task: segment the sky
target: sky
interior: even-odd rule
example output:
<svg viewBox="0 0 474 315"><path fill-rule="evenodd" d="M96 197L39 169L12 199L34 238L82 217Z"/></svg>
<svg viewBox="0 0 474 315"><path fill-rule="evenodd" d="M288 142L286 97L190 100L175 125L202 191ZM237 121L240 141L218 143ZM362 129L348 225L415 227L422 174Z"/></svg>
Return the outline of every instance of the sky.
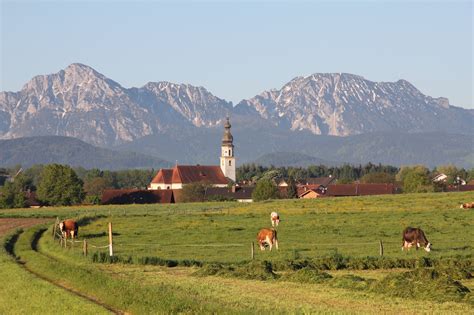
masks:
<svg viewBox="0 0 474 315"><path fill-rule="evenodd" d="M373 81L387 81L408 80L425 94L435 97L447 97L452 105L473 109L473 5L471 1L347 1L343 2L261 1L257 2L245 1L198 2L194 1L82 1L16 1L0 0L1 20L0 91L17 91L35 75L54 73L75 62L84 63L126 87L139 87L151 81L166 81L203 86L216 96L237 103L272 88L279 88L295 77L320 72L343 72L357 74Z"/></svg>

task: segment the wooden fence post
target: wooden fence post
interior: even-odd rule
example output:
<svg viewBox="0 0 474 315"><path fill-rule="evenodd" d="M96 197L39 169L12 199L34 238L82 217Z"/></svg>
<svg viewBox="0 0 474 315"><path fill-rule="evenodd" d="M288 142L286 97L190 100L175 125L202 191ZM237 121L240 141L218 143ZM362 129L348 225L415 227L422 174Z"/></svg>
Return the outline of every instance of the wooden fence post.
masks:
<svg viewBox="0 0 474 315"><path fill-rule="evenodd" d="M88 240L84 239L83 244L83 252L84 256L87 256L88 252L87 241Z"/></svg>
<svg viewBox="0 0 474 315"><path fill-rule="evenodd" d="M109 227L108 225L109 229L109 256L113 256L113 245L112 228L112 224L113 223L109 222Z"/></svg>
<svg viewBox="0 0 474 315"><path fill-rule="evenodd" d="M59 219L57 216L55 223L54 222L53 233L52 231L53 235L51 236L53 236L53 240L55 240L57 232L57 228L59 223Z"/></svg>
<svg viewBox="0 0 474 315"><path fill-rule="evenodd" d="M380 245L379 250L380 256L383 256L384 252L383 243L381 239L379 242L379 247Z"/></svg>
<svg viewBox="0 0 474 315"><path fill-rule="evenodd" d="M252 242L251 245L251 259L254 260L254 242Z"/></svg>

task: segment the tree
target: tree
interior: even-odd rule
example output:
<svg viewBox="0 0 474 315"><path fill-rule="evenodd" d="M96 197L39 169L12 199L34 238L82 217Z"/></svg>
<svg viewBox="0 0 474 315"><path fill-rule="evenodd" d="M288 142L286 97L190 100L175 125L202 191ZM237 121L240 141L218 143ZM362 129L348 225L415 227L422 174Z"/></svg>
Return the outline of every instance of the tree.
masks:
<svg viewBox="0 0 474 315"><path fill-rule="evenodd" d="M14 178L14 182L6 182L4 186L0 190L0 208L22 208L26 206L26 201L25 192L31 185L31 181L28 180L24 175L20 174Z"/></svg>
<svg viewBox="0 0 474 315"><path fill-rule="evenodd" d="M431 192L435 190L430 179L430 174L429 169L421 165L410 167L404 166L397 175L397 179L401 180L403 187L403 191L407 193L420 192Z"/></svg>
<svg viewBox="0 0 474 315"><path fill-rule="evenodd" d="M390 174L383 172L371 172L373 173L368 173L361 177L360 180L361 183L394 183L395 181L395 175Z"/></svg>
<svg viewBox="0 0 474 315"><path fill-rule="evenodd" d="M52 164L44 167L40 175L40 180L38 185L37 194L39 200L49 205L72 205L81 203L84 198L83 183L78 177L73 169L66 165Z"/></svg>
<svg viewBox="0 0 474 315"><path fill-rule="evenodd" d="M278 191L277 187L273 184L271 180L267 179L262 179L258 181L256 186L252 194L252 199L255 201L259 201L278 198L277 197Z"/></svg>
<svg viewBox="0 0 474 315"><path fill-rule="evenodd" d="M209 186L208 184L201 182L194 182L196 183L192 183L184 185L182 191L182 201L185 202L201 202L205 200L205 196L206 190Z"/></svg>
<svg viewBox="0 0 474 315"><path fill-rule="evenodd" d="M291 177L288 180L287 194L287 198L289 199L293 199L298 197L297 190L297 188L295 180Z"/></svg>

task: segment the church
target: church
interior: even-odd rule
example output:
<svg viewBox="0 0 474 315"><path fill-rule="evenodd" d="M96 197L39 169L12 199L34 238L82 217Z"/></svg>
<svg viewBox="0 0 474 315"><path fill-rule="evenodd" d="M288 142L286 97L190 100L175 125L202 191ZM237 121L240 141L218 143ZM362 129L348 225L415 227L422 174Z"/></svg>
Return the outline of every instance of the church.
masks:
<svg viewBox="0 0 474 315"><path fill-rule="evenodd" d="M233 141L233 137L230 130L232 125L227 117L224 127L224 134L222 140L221 148L220 165L216 166L190 165L180 165L176 164L174 168L170 169L160 169L147 188L149 190L168 190L181 189L187 184L199 182L205 183L215 187L227 187L230 180L236 182L236 172L235 155Z"/></svg>

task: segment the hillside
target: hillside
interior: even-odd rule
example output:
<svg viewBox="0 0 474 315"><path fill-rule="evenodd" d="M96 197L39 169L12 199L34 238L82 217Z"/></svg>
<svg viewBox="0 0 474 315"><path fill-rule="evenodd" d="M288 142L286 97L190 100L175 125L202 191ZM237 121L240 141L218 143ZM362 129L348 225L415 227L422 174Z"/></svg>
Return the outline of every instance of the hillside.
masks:
<svg viewBox="0 0 474 315"><path fill-rule="evenodd" d="M157 168L169 166L170 163L162 159L133 152L122 152L96 147L74 138L55 136L45 136L43 137L30 137L8 140L0 140L0 166L11 166L20 164L24 167L28 167L34 164L44 164L53 163L68 164L72 166L81 166L88 169L92 168L96 168L112 170L136 168Z"/></svg>

